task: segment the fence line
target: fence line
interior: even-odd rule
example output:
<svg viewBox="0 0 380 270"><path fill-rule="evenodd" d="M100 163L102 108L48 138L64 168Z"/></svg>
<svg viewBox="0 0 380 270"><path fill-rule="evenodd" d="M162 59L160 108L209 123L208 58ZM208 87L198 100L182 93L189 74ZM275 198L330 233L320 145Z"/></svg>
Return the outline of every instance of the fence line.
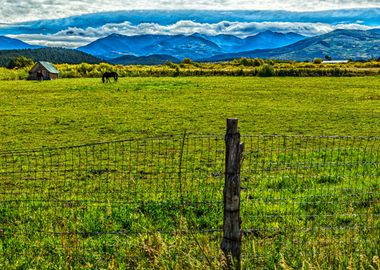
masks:
<svg viewBox="0 0 380 270"><path fill-rule="evenodd" d="M43 256L45 250L52 250L50 262L61 263L60 256L72 256L77 267L83 266L84 261L106 266L113 260L139 264L132 253L139 245L131 246L137 236L143 243L152 238L166 237L167 241L188 242L188 246L196 245L203 255L197 259L211 265L218 265L223 228L223 204L225 141L223 135L205 135L187 134L183 136L169 136L160 138L134 139L67 147L34 150L0 151L0 253L3 259L0 265L3 269L18 260L14 254L26 254L25 259L31 266L34 256ZM332 264L338 262L334 254L342 254L341 264L348 265L350 256L359 262L360 256L371 257L380 254L380 162L379 157L380 137L289 136L271 135L242 135L241 140L245 144L240 177L241 181L242 255L242 264L251 265L257 268L270 268L282 259L293 263L296 269L301 262L324 259ZM347 249L338 249L339 243L346 243ZM147 260L152 260L148 251ZM25 242L33 244L25 247Z"/></svg>

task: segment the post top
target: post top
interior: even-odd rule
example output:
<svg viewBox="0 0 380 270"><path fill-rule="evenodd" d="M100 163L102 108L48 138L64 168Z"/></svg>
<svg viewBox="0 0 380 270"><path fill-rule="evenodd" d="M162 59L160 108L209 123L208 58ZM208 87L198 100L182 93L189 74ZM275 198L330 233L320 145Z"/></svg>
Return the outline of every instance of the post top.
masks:
<svg viewBox="0 0 380 270"><path fill-rule="evenodd" d="M228 118L227 121L227 134L233 134L238 133L238 118Z"/></svg>

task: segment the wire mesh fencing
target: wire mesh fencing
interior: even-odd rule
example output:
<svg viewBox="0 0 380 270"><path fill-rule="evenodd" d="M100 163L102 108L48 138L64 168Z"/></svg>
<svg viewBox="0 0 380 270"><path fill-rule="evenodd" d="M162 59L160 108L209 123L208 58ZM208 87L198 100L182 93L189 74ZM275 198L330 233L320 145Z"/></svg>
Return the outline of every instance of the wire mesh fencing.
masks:
<svg viewBox="0 0 380 270"><path fill-rule="evenodd" d="M273 268L272 261L276 261L297 269L306 268L315 268L332 269L350 267L354 269L362 267L369 268L380 253L380 179L379 152L380 140L376 138L286 136L247 136L242 139L246 145L241 175L242 195L242 224L245 235L245 248L255 252L249 255L255 264L264 268Z"/></svg>
<svg viewBox="0 0 380 270"><path fill-rule="evenodd" d="M0 190L1 212L0 217L2 264L8 267L22 267L26 264L39 268L50 264L82 268L89 264L105 269L113 262L121 268L133 268L154 262L158 256L170 242L181 242L185 245L184 239L188 239L186 245L193 243L198 246L198 250L194 251L194 258L201 257L199 261L205 260L194 234L207 235L207 239L218 237L222 213L223 167L223 138L204 136L187 137L174 137L139 139L51 149L4 152L0 153ZM174 257L181 252L182 247L176 245L176 249L171 251L167 260L175 261ZM217 256L209 253L207 259Z"/></svg>
<svg viewBox="0 0 380 270"><path fill-rule="evenodd" d="M1 268L58 268L62 267L85 268L175 268L219 268L224 264L220 249L223 223L223 199L225 143L222 135L185 135L181 136L128 140L61 148L0 152L0 240ZM315 267L324 263L329 266L346 266L360 264L376 266L376 258L380 253L380 197L379 138L280 136L252 136L242 136L245 147L241 172L241 209L243 240L243 268L270 269L281 264L297 268L307 265Z"/></svg>

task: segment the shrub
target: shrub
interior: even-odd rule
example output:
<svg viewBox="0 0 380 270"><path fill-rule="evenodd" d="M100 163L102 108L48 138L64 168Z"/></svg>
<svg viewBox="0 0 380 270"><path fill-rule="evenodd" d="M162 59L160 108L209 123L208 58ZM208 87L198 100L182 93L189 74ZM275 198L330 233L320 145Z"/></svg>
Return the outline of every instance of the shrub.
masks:
<svg viewBox="0 0 380 270"><path fill-rule="evenodd" d="M240 58L239 60L235 61L234 62L239 65L246 66L253 66L257 67L262 65L265 62L262 59L258 58L253 59L249 58Z"/></svg>
<svg viewBox="0 0 380 270"><path fill-rule="evenodd" d="M171 68L176 68L177 66L177 65L170 61L166 61L165 64L165 66L167 66Z"/></svg>
<svg viewBox="0 0 380 270"><path fill-rule="evenodd" d="M314 64L321 64L322 63L322 59L320 58L315 58L313 61Z"/></svg>
<svg viewBox="0 0 380 270"><path fill-rule="evenodd" d="M34 63L32 59L22 56L14 58L9 62L8 68L12 68L10 69L16 68L20 68L29 67L33 65Z"/></svg>
<svg viewBox="0 0 380 270"><path fill-rule="evenodd" d="M252 64L252 63L251 59L246 58L242 58L239 60L239 64L245 66L251 66Z"/></svg>
<svg viewBox="0 0 380 270"><path fill-rule="evenodd" d="M261 64L264 64L264 61L263 60L259 58L255 58L253 61L253 66L257 66L256 67L263 65Z"/></svg>
<svg viewBox="0 0 380 270"><path fill-rule="evenodd" d="M174 74L173 72L173 77L178 77L180 75L180 71L179 67L176 67L175 70Z"/></svg>
<svg viewBox="0 0 380 270"><path fill-rule="evenodd" d="M189 58L184 58L182 62L184 64L191 64L192 62L193 61Z"/></svg>
<svg viewBox="0 0 380 270"><path fill-rule="evenodd" d="M261 66L258 71L258 76L263 77L270 77L275 75L275 71L273 66L268 64L265 64Z"/></svg>

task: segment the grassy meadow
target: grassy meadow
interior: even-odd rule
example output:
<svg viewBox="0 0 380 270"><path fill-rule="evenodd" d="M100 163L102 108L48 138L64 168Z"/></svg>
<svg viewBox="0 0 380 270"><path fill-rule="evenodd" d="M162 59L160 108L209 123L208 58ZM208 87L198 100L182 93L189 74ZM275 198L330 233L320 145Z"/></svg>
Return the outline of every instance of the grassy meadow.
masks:
<svg viewBox="0 0 380 270"><path fill-rule="evenodd" d="M237 117L245 148L241 177L242 187L243 269L380 269L380 177L379 162L380 100L380 77L270 77L207 77L143 78L122 78L116 83L102 84L100 79L62 79L55 81L3 81L0 85L1 106L0 113L0 269L220 269L226 265L220 250L222 221L223 170L225 121L226 117ZM354 137L320 137L320 135L337 135ZM276 136L251 136L247 134L272 134ZM189 135L181 145L184 129ZM297 135L288 137L275 135Z"/></svg>
<svg viewBox="0 0 380 270"><path fill-rule="evenodd" d="M64 146L137 137L158 136L164 134L181 134L186 128L188 132L201 133L223 133L226 117L239 117L241 134L287 134L375 136L379 134L380 124L380 77L330 78L298 78L216 77L182 77L180 78L121 78L118 83L102 84L100 79L65 79L41 82L29 81L3 81L0 85L1 106L0 131L0 150Z"/></svg>

